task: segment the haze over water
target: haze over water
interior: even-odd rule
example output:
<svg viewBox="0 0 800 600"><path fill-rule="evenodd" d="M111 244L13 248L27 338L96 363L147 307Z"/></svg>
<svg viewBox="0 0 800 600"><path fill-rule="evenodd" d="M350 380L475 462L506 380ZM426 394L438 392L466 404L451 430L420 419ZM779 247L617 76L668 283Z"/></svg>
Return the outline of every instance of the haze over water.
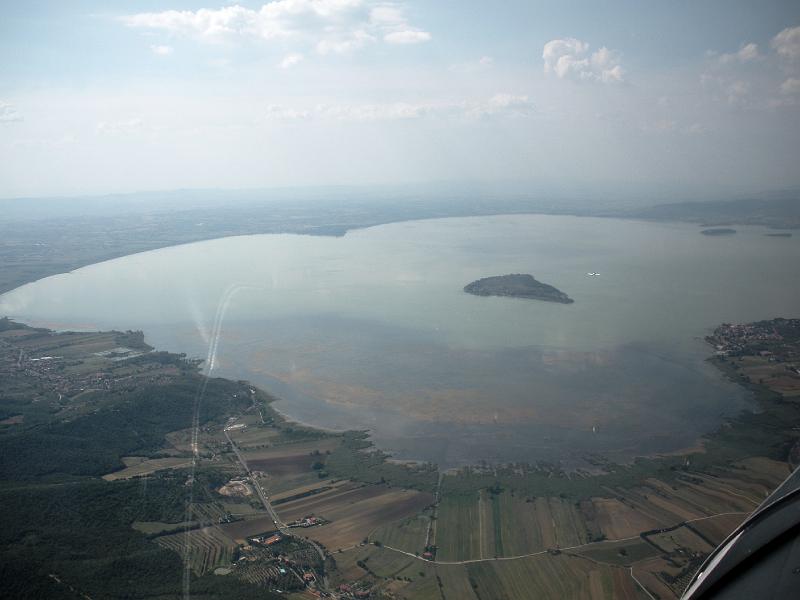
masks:
<svg viewBox="0 0 800 600"><path fill-rule="evenodd" d="M212 374L251 380L282 398L275 406L290 417L321 427L370 429L377 444L403 458L431 460L447 466L478 461L576 460L588 453L603 453L617 459L687 447L727 416L747 406L746 395L703 361L713 351L701 339L718 324L796 315L800 286L798 238L768 238L763 228L738 227L734 236L706 237L693 225L554 216L503 216L406 222L353 231L341 238L277 235L225 238L129 256L30 284L0 297L0 312L31 323L63 328L143 329L152 346L206 358L218 322L220 334ZM572 305L506 298L473 297L461 291L464 285L480 277L527 272L576 299Z"/></svg>

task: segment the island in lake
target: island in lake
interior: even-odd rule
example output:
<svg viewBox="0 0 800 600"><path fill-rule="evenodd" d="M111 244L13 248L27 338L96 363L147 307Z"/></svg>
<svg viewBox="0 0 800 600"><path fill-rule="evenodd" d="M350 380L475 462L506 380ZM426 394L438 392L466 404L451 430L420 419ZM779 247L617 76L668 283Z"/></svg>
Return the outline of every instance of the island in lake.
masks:
<svg viewBox="0 0 800 600"><path fill-rule="evenodd" d="M713 228L709 229L701 230L701 234L709 236L717 236L732 235L736 233L736 229L726 228Z"/></svg>
<svg viewBox="0 0 800 600"><path fill-rule="evenodd" d="M539 281L529 274L509 274L507 275L487 277L470 283L464 287L464 291L471 294L481 296L504 296L533 299L568 304L575 302L567 294L548 284Z"/></svg>

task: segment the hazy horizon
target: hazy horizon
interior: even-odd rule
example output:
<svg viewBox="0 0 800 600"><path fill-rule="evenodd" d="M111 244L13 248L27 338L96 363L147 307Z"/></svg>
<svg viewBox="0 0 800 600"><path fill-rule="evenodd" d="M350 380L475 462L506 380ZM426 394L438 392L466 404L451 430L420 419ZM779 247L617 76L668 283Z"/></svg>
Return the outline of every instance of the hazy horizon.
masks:
<svg viewBox="0 0 800 600"><path fill-rule="evenodd" d="M193 208L206 205L215 206L218 200L267 202L294 198L325 202L345 196L362 195L378 202L403 194L413 194L416 199L451 197L462 194L466 197L490 196L502 199L517 197L533 201L544 200L571 202L586 202L588 206L599 209L626 206L637 208L684 202L707 202L731 200L783 198L800 194L800 184L782 187L690 186L677 184L670 187L622 182L589 185L568 181L471 181L439 180L435 181L418 181L390 184L323 184L241 187L195 187L136 189L128 191L67 194L0 196L0 206L7 209L16 203L50 203L54 207L73 201L100 207L101 203L110 202L104 208L116 208L125 203L145 204L149 201L167 200L174 201L174 205L166 204L165 208L172 208L184 203Z"/></svg>

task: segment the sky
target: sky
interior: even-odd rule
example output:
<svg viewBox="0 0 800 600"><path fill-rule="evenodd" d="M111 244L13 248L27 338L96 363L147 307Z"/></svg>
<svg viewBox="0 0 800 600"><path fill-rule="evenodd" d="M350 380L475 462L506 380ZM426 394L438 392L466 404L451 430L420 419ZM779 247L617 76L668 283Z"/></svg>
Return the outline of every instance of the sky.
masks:
<svg viewBox="0 0 800 600"><path fill-rule="evenodd" d="M222 0L114 1L29 0L0 3L0 197L83 195L171 189L400 184L434 182L566 182L613 191L617 185L664 191L676 186L706 191L744 192L800 186L800 3L795 0L650 0L458 1L282 0L229 3Z"/></svg>

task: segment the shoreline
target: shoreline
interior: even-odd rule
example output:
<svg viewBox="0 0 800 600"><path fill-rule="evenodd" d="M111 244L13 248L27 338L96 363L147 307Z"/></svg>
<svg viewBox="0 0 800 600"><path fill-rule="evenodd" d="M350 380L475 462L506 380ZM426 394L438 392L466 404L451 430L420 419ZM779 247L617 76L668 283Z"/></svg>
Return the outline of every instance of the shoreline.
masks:
<svg viewBox="0 0 800 600"><path fill-rule="evenodd" d="M244 382L270 399L268 406L287 426L294 426L315 433L337 436L354 435L364 440L368 445L366 449L381 453L387 462L409 466L434 465L438 472L454 474L464 470L483 469L487 465L491 468L505 468L518 462L513 460L493 462L487 459L475 459L444 467L435 462L421 458L399 457L389 449L383 448L374 438L374 432L369 428L341 429L312 424L299 418L295 418L275 405L280 402L285 402L284 398L263 386L248 379L237 379L222 375L206 374L201 365L206 360L188 356L184 353L158 349L148 344L151 352L161 352L177 357L183 355L185 360L196 363L197 375L209 379L220 379L230 383ZM713 429L701 434L686 444L668 452L633 453L624 459L613 452L588 452L579 460L571 460L569 464L554 464L563 473L578 473L596 468L598 458L601 465L630 468L640 461L653 461L666 460L697 454L705 454L710 438L731 422L750 412L749 408L742 408L738 413L730 415L724 419ZM719 364L716 357L709 351L702 363L711 365L721 378L734 384L749 395L748 404L754 409L760 409L757 392L752 389L753 385L744 385ZM104 333L119 330L93 327L82 329L69 328L57 330L47 325L29 323L13 317L0 316L34 329L42 329L59 334L71 332L92 333ZM551 464L549 460L535 460L531 462L521 461L530 466L538 464ZM604 471L602 466L597 474L602 475ZM706 346L710 346L708 340L703 340Z"/></svg>
<svg viewBox="0 0 800 600"><path fill-rule="evenodd" d="M205 359L188 355L180 351L161 350L148 344L152 352L164 352L175 357L183 355L187 361L197 362L197 375L210 379L221 379L232 384L242 380L271 399L268 406L285 424L328 435L340 436L352 434L362 437L369 444L369 448L384 455L387 461L399 464L412 465L432 464L442 473L453 473L466 469L478 469L486 465L496 468L503 468L520 461L512 460L494 462L484 458L462 461L443 467L438 463L424 458L399 457L389 449L383 447L375 440L372 428L339 428L316 425L292 416L275 405L281 402L287 402L284 397L249 379L239 379L222 375L207 374L202 370ZM648 461L681 457L698 453L705 453L709 438L732 421L754 409L761 410L756 392L749 386L734 378L718 364L713 353L709 349L701 363L711 365L722 380L731 382L746 393L748 406L724 418L713 428L671 451L655 451L647 453L633 452L621 459L620 452L586 452L581 459L574 459L556 466L568 474L589 470L596 466L595 461L599 458L603 464L627 468L642 460ZM43 329L59 334L68 332L101 333L119 330L99 328L90 324L85 328L73 328L55 329L49 324L31 323L12 316L0 315L0 318L8 318L27 327ZM530 465L552 463L548 458L523 462ZM698 336L705 347L710 347L708 340Z"/></svg>
<svg viewBox="0 0 800 600"><path fill-rule="evenodd" d="M256 231L226 232L193 238L169 240L149 246L145 242L143 248L122 248L121 250L102 253L71 263L66 264L64 269L58 270L47 269L45 264L42 272L30 278L25 276L9 285L0 281L0 297L24 286L53 276L69 274L83 268L139 254L181 246L235 237L270 235L296 235L300 236L342 238L350 232L382 226L409 222L463 218L530 216L563 217L586 219L618 220L649 223L667 223L708 227L708 224L698 220L676 218L663 218L621 213L583 213L579 211L545 211L537 210L505 211L501 210L460 214L438 215L421 215L384 219L377 219L360 223L347 223L333 227L298 224L294 229L279 228ZM791 237L791 232L799 228L790 226L781 226L765 223L748 223L743 221L730 223L743 227L764 229L764 234L782 237ZM32 222L23 221L18 224L23 226ZM34 264L30 267L35 270L39 265ZM4 223L0 222L0 233Z"/></svg>

